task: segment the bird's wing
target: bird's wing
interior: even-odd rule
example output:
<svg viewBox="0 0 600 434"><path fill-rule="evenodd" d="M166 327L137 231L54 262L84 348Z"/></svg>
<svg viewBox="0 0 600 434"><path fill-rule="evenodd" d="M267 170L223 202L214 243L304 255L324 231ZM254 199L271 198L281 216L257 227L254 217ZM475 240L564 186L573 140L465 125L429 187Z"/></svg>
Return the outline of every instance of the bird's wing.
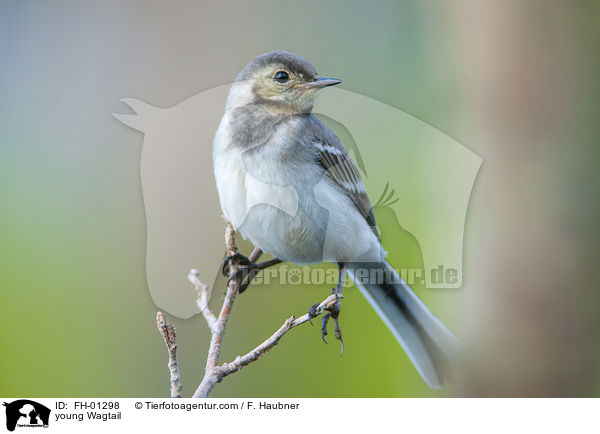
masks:
<svg viewBox="0 0 600 434"><path fill-rule="evenodd" d="M317 157L318 161L324 168L328 176L344 189L358 210L365 219L377 237L379 238L379 234L371 202L368 196L357 166L351 158L343 145L334 133L318 120L317 121L320 125L313 138L313 144L317 151Z"/></svg>

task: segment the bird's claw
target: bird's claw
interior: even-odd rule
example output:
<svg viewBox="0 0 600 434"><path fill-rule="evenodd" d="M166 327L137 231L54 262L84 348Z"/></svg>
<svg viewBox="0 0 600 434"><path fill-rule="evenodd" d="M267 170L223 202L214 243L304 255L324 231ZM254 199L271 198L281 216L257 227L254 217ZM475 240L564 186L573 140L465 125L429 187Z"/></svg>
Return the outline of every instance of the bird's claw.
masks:
<svg viewBox="0 0 600 434"><path fill-rule="evenodd" d="M245 291L250 284L252 280L260 270L259 266L252 262L248 262L247 264L243 264L238 267L235 272L231 273L227 281L228 285L232 280L236 280L239 282L238 291L240 294Z"/></svg>
<svg viewBox="0 0 600 434"><path fill-rule="evenodd" d="M327 325L328 321L331 316L331 312L330 314L329 312L325 314L322 319L321 331L321 335L323 342L327 344L325 337L328 333L327 329Z"/></svg>
<svg viewBox="0 0 600 434"><path fill-rule="evenodd" d="M261 262L254 262L247 257L236 251L234 254L226 257L223 261L222 268L222 272L225 277L228 277L227 284L234 280L238 282L238 290L240 294L249 286L253 278L262 270L282 262L277 258ZM260 256L254 253L250 256L257 258ZM235 266L235 271L231 271L231 266Z"/></svg>
<svg viewBox="0 0 600 434"><path fill-rule="evenodd" d="M326 343L325 337L328 333L327 328L328 321L332 319L334 323L334 335L336 339L340 342L341 348L341 355L343 355L343 351L344 349L342 335L339 320L339 315L341 311L341 294L338 294L336 289L332 287L331 293L337 295L338 297L337 301L331 306L327 307L328 312L322 317L321 334L322 340Z"/></svg>
<svg viewBox="0 0 600 434"><path fill-rule="evenodd" d="M221 269L222 273L225 277L229 276L230 270L232 265L234 261L237 261L237 265L248 266L252 263L248 258L239 252L236 252L232 255L226 256L223 260Z"/></svg>
<svg viewBox="0 0 600 434"><path fill-rule="evenodd" d="M315 303L315 304L308 308L307 314L308 316L308 320L311 325L313 325L312 320L314 318L317 316L317 308L319 305L319 303Z"/></svg>
<svg viewBox="0 0 600 434"><path fill-rule="evenodd" d="M339 320L338 316L334 317L332 317L332 318L334 322L334 334L336 338L340 343L341 347L341 352L340 356L343 356L344 348L343 342Z"/></svg>

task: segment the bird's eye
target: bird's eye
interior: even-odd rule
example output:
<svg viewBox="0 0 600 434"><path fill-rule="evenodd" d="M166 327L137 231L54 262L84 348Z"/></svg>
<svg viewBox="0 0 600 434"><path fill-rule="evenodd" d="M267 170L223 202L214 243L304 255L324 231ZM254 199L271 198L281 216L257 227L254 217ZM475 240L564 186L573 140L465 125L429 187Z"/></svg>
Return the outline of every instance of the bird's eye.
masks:
<svg viewBox="0 0 600 434"><path fill-rule="evenodd" d="M282 70L278 71L274 74L273 79L277 82L281 84L283 84L289 81L289 74L285 71Z"/></svg>

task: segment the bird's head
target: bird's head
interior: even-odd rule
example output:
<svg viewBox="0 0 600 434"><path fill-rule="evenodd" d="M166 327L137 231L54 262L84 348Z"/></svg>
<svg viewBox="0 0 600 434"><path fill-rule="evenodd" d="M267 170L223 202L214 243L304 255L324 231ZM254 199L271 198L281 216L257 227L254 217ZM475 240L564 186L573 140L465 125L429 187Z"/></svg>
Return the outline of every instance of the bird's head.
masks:
<svg viewBox="0 0 600 434"><path fill-rule="evenodd" d="M320 77L312 65L302 58L292 53L280 51L275 51L258 56L241 70L238 75L230 93L228 106L239 106L254 103L263 103L271 106L276 110L280 110L292 113L307 113L311 111L317 91L323 88L341 83L340 79Z"/></svg>

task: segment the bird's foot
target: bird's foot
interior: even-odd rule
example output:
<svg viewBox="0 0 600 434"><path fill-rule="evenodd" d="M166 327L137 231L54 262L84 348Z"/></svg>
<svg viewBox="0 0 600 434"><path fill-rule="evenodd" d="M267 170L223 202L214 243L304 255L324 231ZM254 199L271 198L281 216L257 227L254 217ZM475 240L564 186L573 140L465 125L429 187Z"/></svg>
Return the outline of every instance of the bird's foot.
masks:
<svg viewBox="0 0 600 434"><path fill-rule="evenodd" d="M341 311L341 300L342 296L337 291L335 288L332 288L331 293L337 296L336 301L332 305L327 307L328 312L322 317L321 334L322 340L326 343L325 337L328 333L327 329L327 325L330 319L334 322L334 334L336 339L340 342L341 348L341 355L343 355L343 351L344 349L342 335L339 320L339 315Z"/></svg>
<svg viewBox="0 0 600 434"><path fill-rule="evenodd" d="M247 257L238 252L235 253L235 254L228 256L223 260L222 271L225 276L228 277L227 283L229 284L232 280L239 282L238 290L239 294L246 290L255 276L262 270L271 266L281 263L281 260L276 258L258 263L252 261ZM231 268L234 264L236 267L235 271L231 272Z"/></svg>
<svg viewBox="0 0 600 434"><path fill-rule="evenodd" d="M310 307L309 308L307 312L309 324L313 325L312 320L314 318L318 316L317 311L317 307L318 307L320 303L316 303Z"/></svg>
<svg viewBox="0 0 600 434"><path fill-rule="evenodd" d="M231 266L235 263L237 265L244 265L248 266L251 262L248 258L239 252L236 252L232 255L227 255L223 260L221 269L223 276L228 277L230 273Z"/></svg>
<svg viewBox="0 0 600 434"><path fill-rule="evenodd" d="M261 268L255 263L250 262L249 264L239 266L236 271L232 273L228 279L228 283L233 280L237 280L239 283L238 287L238 291L240 294L245 291L250 284L253 278L260 272Z"/></svg>

